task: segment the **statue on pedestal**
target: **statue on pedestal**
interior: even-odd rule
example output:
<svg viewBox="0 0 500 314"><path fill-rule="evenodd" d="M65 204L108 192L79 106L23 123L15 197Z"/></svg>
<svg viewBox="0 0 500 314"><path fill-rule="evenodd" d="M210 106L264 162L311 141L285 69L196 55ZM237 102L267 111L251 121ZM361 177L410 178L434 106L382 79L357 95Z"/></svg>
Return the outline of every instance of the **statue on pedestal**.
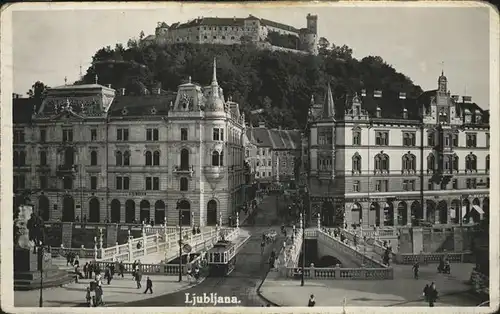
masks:
<svg viewBox="0 0 500 314"><path fill-rule="evenodd" d="M26 206L22 205L24 206L19 206L19 213L14 221L15 227L14 242L14 246L23 249L29 250L35 246L35 244L33 241L33 214L33 210L31 206Z"/></svg>

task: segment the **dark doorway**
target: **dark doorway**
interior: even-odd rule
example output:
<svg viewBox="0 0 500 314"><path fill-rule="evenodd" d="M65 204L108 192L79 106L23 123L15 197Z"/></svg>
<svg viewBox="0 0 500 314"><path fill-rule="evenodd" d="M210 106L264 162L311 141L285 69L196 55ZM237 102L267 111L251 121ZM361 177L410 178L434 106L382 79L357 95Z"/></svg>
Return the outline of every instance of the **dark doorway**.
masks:
<svg viewBox="0 0 500 314"><path fill-rule="evenodd" d="M100 220L100 206L99 202L97 198L92 198L89 202L89 222L99 222Z"/></svg>
<svg viewBox="0 0 500 314"><path fill-rule="evenodd" d="M135 219L135 202L132 200L127 200L125 204L126 209L125 210L125 222L128 223L133 223Z"/></svg>
<svg viewBox="0 0 500 314"><path fill-rule="evenodd" d="M210 200L207 205L207 225L209 226L213 226L217 224L217 202L214 200Z"/></svg>
<svg viewBox="0 0 500 314"><path fill-rule="evenodd" d="M68 196L64 196L63 200L63 204L62 221L65 222L74 222L75 220L75 205L72 196L66 195Z"/></svg>
<svg viewBox="0 0 500 314"><path fill-rule="evenodd" d="M111 222L114 223L118 223L120 222L121 206L120 201L116 199L113 199L111 203Z"/></svg>

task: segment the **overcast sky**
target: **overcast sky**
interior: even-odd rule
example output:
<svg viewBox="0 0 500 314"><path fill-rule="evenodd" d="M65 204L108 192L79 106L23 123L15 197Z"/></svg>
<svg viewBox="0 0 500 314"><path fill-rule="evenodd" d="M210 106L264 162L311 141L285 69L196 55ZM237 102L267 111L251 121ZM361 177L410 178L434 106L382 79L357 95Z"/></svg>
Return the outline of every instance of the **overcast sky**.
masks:
<svg viewBox="0 0 500 314"><path fill-rule="evenodd" d="M318 14L318 34L336 45L346 44L351 47L356 58L361 58L370 55L377 55L406 75L425 90L436 88L438 77L443 67L448 79L451 94L469 95L483 108L489 108L489 9L485 7L452 8L424 7L372 7L306 6L259 7L254 4L234 7L211 4L201 8L200 4L166 5L162 8L146 9L97 10L95 5L89 10L13 11L13 46L14 92L25 94L33 83L39 79L50 86L63 85L65 75L70 83L78 79L80 63L84 74L95 52L102 47L119 43L125 44L129 38L138 36L142 29L146 35L153 34L158 20L170 24L178 21L183 22L200 16L245 17L250 14L301 28L306 26L306 14ZM120 4L114 3L115 8Z"/></svg>

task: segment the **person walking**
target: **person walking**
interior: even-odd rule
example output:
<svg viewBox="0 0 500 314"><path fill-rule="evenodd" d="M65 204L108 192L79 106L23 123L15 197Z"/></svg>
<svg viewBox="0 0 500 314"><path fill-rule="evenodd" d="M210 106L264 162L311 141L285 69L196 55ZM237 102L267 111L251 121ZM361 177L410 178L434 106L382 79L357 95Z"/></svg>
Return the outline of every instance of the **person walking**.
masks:
<svg viewBox="0 0 500 314"><path fill-rule="evenodd" d="M124 272L125 268L122 260L121 262L120 260L118 268L119 270L119 277L120 275L123 279L124 277Z"/></svg>
<svg viewBox="0 0 500 314"><path fill-rule="evenodd" d="M152 281L148 275L146 283L146 291L145 289L144 294L146 294L149 289L150 293L151 294L153 293L152 288L153 284Z"/></svg>
<svg viewBox="0 0 500 314"><path fill-rule="evenodd" d="M142 275L138 269L135 273L135 278L137 286L137 290L138 289L142 288L141 282L142 278Z"/></svg>
<svg viewBox="0 0 500 314"><path fill-rule="evenodd" d="M91 307L91 294L90 287L87 287L86 290L86 298L87 306L90 307Z"/></svg>
<svg viewBox="0 0 500 314"><path fill-rule="evenodd" d="M419 262L417 261L413 266L414 279L418 279L419 277Z"/></svg>
<svg viewBox="0 0 500 314"><path fill-rule="evenodd" d="M265 254L264 253L264 249L266 244L265 241L262 241L261 244L261 255Z"/></svg>
<svg viewBox="0 0 500 314"><path fill-rule="evenodd" d="M426 284L426 285L423 290L423 294L424 300L425 302L429 302L429 288L430 290L429 284Z"/></svg>
<svg viewBox="0 0 500 314"><path fill-rule="evenodd" d="M314 307L316 303L314 296L315 295L311 295L309 300L308 303L308 307Z"/></svg>
<svg viewBox="0 0 500 314"><path fill-rule="evenodd" d="M83 267L83 272L86 280L87 279L89 278L88 273L88 262L86 262Z"/></svg>
<svg viewBox="0 0 500 314"><path fill-rule="evenodd" d="M438 292L437 290L434 282L432 282L429 288L429 295L428 297L429 307L434 307L434 305L438 298Z"/></svg>

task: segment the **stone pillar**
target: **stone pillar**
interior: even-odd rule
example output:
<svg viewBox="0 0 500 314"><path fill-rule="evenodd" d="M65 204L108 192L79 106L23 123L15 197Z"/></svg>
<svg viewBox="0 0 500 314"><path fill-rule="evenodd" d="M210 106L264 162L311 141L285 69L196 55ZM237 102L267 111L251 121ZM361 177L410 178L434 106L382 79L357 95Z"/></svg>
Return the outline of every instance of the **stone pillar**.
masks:
<svg viewBox="0 0 500 314"><path fill-rule="evenodd" d="M417 254L423 251L423 230L420 228L413 228L411 229L412 235L412 248L413 254Z"/></svg>
<svg viewBox="0 0 500 314"><path fill-rule="evenodd" d="M394 206L394 203L393 205L393 225L394 227L398 226L398 222L399 210L398 211L399 206Z"/></svg>
<svg viewBox="0 0 500 314"><path fill-rule="evenodd" d="M411 203L407 203L406 213L407 217L407 221L406 224L407 226L411 226L412 224L411 206Z"/></svg>
<svg viewBox="0 0 500 314"><path fill-rule="evenodd" d="M427 207L425 199L424 202L421 206L422 206L422 214L423 218L421 218L425 221L427 221Z"/></svg>
<svg viewBox="0 0 500 314"><path fill-rule="evenodd" d="M380 207L380 203L376 203L379 205L379 211L380 223L380 227L382 228L384 227L385 213L384 214L385 207L385 203L381 206Z"/></svg>

